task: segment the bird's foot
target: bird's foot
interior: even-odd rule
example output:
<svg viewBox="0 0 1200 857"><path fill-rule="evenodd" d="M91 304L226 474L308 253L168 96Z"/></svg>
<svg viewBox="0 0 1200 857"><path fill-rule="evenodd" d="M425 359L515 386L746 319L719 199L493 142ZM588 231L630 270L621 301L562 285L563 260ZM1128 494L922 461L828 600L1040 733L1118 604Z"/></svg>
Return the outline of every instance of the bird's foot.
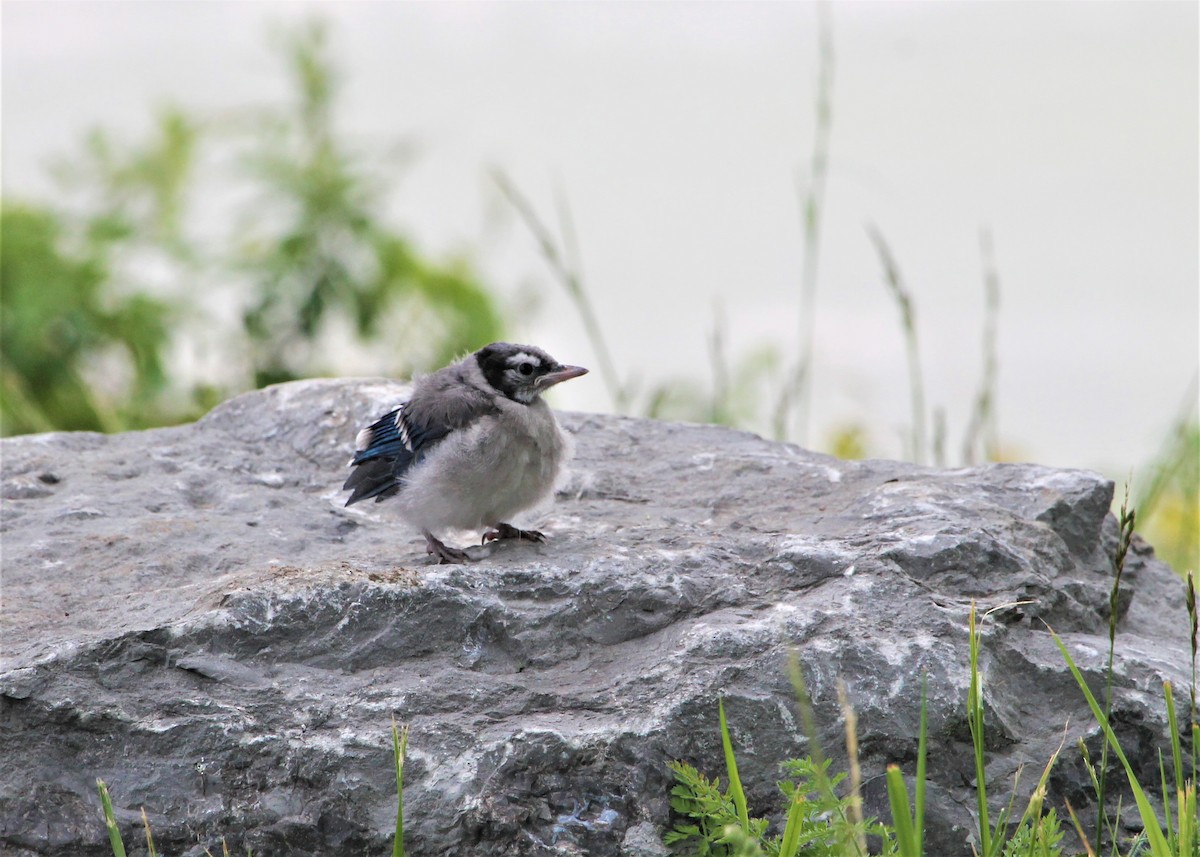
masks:
<svg viewBox="0 0 1200 857"><path fill-rule="evenodd" d="M545 543L547 540L545 535L539 531L533 530L522 530L505 523L498 523L495 530L489 530L483 534L481 544L486 544L490 541L508 539L516 539L539 543Z"/></svg>
<svg viewBox="0 0 1200 857"><path fill-rule="evenodd" d="M466 551L448 546L436 538L429 532L424 532L427 544L427 554L438 556L438 564L455 564L469 562L470 558Z"/></svg>

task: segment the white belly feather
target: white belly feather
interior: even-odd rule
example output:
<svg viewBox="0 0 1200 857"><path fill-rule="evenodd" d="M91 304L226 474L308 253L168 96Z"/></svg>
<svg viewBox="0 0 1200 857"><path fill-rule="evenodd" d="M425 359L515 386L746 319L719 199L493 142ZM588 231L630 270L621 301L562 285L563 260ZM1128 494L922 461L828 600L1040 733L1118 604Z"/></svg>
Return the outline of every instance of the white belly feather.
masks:
<svg viewBox="0 0 1200 857"><path fill-rule="evenodd" d="M421 530L435 531L447 527L477 530L509 521L513 516L540 503L553 489L567 450L567 442L548 406L541 399L531 405L501 400L499 416L483 418L470 427L445 437L406 477L398 498L403 516Z"/></svg>

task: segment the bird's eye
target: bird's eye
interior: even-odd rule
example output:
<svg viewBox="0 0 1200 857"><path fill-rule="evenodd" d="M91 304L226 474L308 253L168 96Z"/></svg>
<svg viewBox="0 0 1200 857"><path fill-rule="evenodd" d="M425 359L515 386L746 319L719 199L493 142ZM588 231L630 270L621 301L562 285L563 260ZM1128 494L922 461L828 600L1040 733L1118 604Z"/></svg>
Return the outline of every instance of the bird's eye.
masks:
<svg viewBox="0 0 1200 857"><path fill-rule="evenodd" d="M532 364L528 362L522 362L518 367L518 371L525 376L529 376L533 374L534 368Z"/></svg>

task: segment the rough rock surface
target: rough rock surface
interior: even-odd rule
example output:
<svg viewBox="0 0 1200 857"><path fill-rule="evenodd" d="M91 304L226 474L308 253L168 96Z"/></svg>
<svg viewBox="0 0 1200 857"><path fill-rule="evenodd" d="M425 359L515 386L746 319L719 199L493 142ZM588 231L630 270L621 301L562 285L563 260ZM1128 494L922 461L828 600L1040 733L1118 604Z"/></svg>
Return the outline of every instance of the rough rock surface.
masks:
<svg viewBox="0 0 1200 857"><path fill-rule="evenodd" d="M552 509L533 520L552 537L548 545L493 544L467 567L429 566L420 539L394 519L387 504L343 508L340 487L356 430L404 395L400 385L373 381L309 381L231 399L194 425L125 435L47 434L3 442L3 669L0 678L0 850L7 854L108 854L94 783L108 782L129 844L144 806L162 854L198 854L220 842L261 855L388 853L395 808L391 719L412 724L404 803L411 854L656 855L669 817L667 760L680 757L723 776L715 702L723 695L754 809L776 811L778 762L807 752L784 668L790 646L798 649L830 754L843 746L836 682L843 679L856 710L868 808L886 818L881 775L888 761L913 771L922 673L929 675L929 854L969 854L973 769L965 716L968 606L1031 602L997 611L984 625L990 796L1003 806L1018 766L1028 766L1019 789L1027 792L1065 734L1068 746L1051 783L1052 796L1089 803L1073 739L1082 734L1098 750L1097 730L1043 623L1062 634L1095 688L1102 684L1115 523L1108 512L1113 485L1094 474L1017 464L941 471L886 461L844 462L723 428L574 414L561 416L578 447L571 476ZM1179 580L1137 543L1127 565L1118 636L1115 719L1136 766L1154 783L1166 729L1161 682L1188 688L1187 620Z"/></svg>

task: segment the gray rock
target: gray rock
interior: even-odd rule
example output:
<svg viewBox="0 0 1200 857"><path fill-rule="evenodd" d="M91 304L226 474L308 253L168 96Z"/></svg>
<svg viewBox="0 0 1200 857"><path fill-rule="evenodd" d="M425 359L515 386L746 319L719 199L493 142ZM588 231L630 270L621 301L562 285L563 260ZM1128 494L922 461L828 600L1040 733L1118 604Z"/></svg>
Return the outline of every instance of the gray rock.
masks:
<svg viewBox="0 0 1200 857"><path fill-rule="evenodd" d="M856 710L868 810L888 818L881 776L889 761L914 771L921 679L927 675L930 731L928 853L969 854L974 775L966 713L968 606L998 610L983 624L990 795L1002 807L1020 766L1025 794L1065 735L1068 745L1052 779L1051 796L1085 812L1091 794L1072 742L1081 734L1097 756L1097 729L1044 624L1060 632L1095 690L1102 688L1115 523L1108 513L1113 485L1095 474L1019 464L941 471L888 461L844 462L728 429L589 415L562 415L578 446L571 476L552 509L531 520L551 536L549 544L492 544L468 567L429 566L419 536L406 530L384 503L343 508L340 489L356 430L404 397L401 385L372 381L307 381L231 399L194 425L122 435L50 434L3 441L3 668L0 680L0 840L5 854L107 854L94 780L107 781L131 845L145 807L161 852L193 854L220 842L262 855L387 853L396 809L390 735L392 720L412 724L404 803L411 854L656 855L669 820L667 760L680 757L724 777L715 703L723 695L751 804L760 814L778 810L778 762L808 752L784 666L793 646L803 663L827 753L844 756L836 683L844 680ZM1191 674L1181 582L1139 542L1128 560L1118 637L1114 720L1146 782L1157 782L1157 748L1166 746L1162 680L1174 681L1181 708Z"/></svg>

